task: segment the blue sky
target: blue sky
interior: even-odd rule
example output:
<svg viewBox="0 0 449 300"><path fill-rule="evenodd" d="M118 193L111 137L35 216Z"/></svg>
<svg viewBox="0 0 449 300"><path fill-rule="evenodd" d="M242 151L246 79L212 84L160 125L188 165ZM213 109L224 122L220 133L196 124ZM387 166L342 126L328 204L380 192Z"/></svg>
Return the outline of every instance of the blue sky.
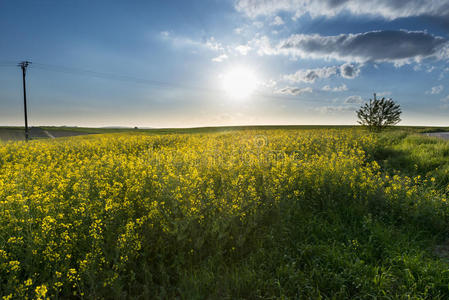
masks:
<svg viewBox="0 0 449 300"><path fill-rule="evenodd" d="M23 125L23 113L20 69L14 64L25 59L33 62L28 71L29 121L31 125L178 127L259 124L356 124L355 110L375 92L401 103L404 125L449 125L449 0L375 0L371 1L353 0L273 0L133 1L41 0L37 1L3 0L0 4L0 125ZM255 77L251 95L235 99L223 85L224 78L235 75L242 68Z"/></svg>

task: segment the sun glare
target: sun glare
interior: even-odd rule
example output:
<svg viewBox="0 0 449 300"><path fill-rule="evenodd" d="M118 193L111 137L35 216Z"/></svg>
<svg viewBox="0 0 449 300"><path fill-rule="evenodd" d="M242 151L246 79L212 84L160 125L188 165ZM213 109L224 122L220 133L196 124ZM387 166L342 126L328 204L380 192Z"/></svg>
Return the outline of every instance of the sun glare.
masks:
<svg viewBox="0 0 449 300"><path fill-rule="evenodd" d="M246 98L252 94L255 89L257 85L257 79L253 71L247 68L243 67L236 67L226 72L222 77L222 85L223 89L230 97L238 99L242 99Z"/></svg>

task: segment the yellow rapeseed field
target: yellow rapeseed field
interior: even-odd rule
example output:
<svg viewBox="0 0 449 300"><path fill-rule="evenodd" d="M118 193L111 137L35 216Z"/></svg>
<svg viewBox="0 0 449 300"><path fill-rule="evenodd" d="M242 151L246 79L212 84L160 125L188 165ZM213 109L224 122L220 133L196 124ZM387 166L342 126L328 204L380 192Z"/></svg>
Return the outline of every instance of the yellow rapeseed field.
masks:
<svg viewBox="0 0 449 300"><path fill-rule="evenodd" d="M385 174L370 154L378 138L360 130L252 130L217 133L149 135L141 134L109 134L40 141L5 143L0 146L0 292L3 299L92 298L164 298L187 297L190 283L205 277L206 268L213 279L204 287L196 287L198 293L218 298L235 296L244 298L316 295L322 284L311 285L311 290L298 290L285 284L288 280L275 270L280 266L265 266L254 254L265 249L263 256L270 261L268 241L282 234L279 225L289 228L289 215L297 223L296 211L303 211L303 218L318 218L322 212L341 212L343 221L359 210L367 227L373 219L391 218L390 226L399 226L395 222L414 222L420 218L435 218L435 226L445 226L448 214L444 193L432 186L432 178L410 177L399 174ZM380 271L359 271L374 289L395 291L394 275L381 277L380 260L364 258L359 250L364 244L363 235L341 242L345 250L356 256L360 264ZM230 273L226 266L236 266L234 270L252 263L262 267L252 275L234 275L238 277L261 278L270 274L278 281L253 282L253 291L248 279L245 293L233 294L232 287L220 289L215 281ZM353 296L366 288L353 286L339 296ZM432 295L444 295L448 287L443 286ZM298 263L295 273L310 268ZM327 242L339 234L336 230L327 237ZM426 288L416 287L417 293ZM329 266L329 272L338 272Z"/></svg>

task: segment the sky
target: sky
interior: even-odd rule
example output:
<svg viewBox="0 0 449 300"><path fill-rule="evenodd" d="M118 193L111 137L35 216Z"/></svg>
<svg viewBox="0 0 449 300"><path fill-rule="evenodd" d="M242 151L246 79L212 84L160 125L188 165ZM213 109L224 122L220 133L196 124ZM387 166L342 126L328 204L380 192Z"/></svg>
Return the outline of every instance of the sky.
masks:
<svg viewBox="0 0 449 300"><path fill-rule="evenodd" d="M230 0L162 1L138 0L126 1L104 0L0 0L0 125L23 125L22 77L18 62L28 60L32 62L27 71L28 116L30 126L48 125L87 126L192 127L237 125L356 124L356 109L376 94L381 97L391 98L402 107L402 125L449 126L449 0Z"/></svg>

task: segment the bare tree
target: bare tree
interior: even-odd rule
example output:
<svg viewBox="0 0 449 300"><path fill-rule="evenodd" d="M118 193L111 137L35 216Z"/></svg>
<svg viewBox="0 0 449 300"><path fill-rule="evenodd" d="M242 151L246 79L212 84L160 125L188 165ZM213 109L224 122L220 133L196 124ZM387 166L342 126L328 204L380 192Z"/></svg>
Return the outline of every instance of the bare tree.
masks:
<svg viewBox="0 0 449 300"><path fill-rule="evenodd" d="M395 103L392 99L387 99L383 97L377 100L375 92L374 94L374 99L370 99L368 103L366 103L357 111L357 115L359 119L358 123L364 126L367 126L369 130L374 131L380 131L388 126L392 126L397 124L401 121L400 116L402 112L399 104Z"/></svg>

